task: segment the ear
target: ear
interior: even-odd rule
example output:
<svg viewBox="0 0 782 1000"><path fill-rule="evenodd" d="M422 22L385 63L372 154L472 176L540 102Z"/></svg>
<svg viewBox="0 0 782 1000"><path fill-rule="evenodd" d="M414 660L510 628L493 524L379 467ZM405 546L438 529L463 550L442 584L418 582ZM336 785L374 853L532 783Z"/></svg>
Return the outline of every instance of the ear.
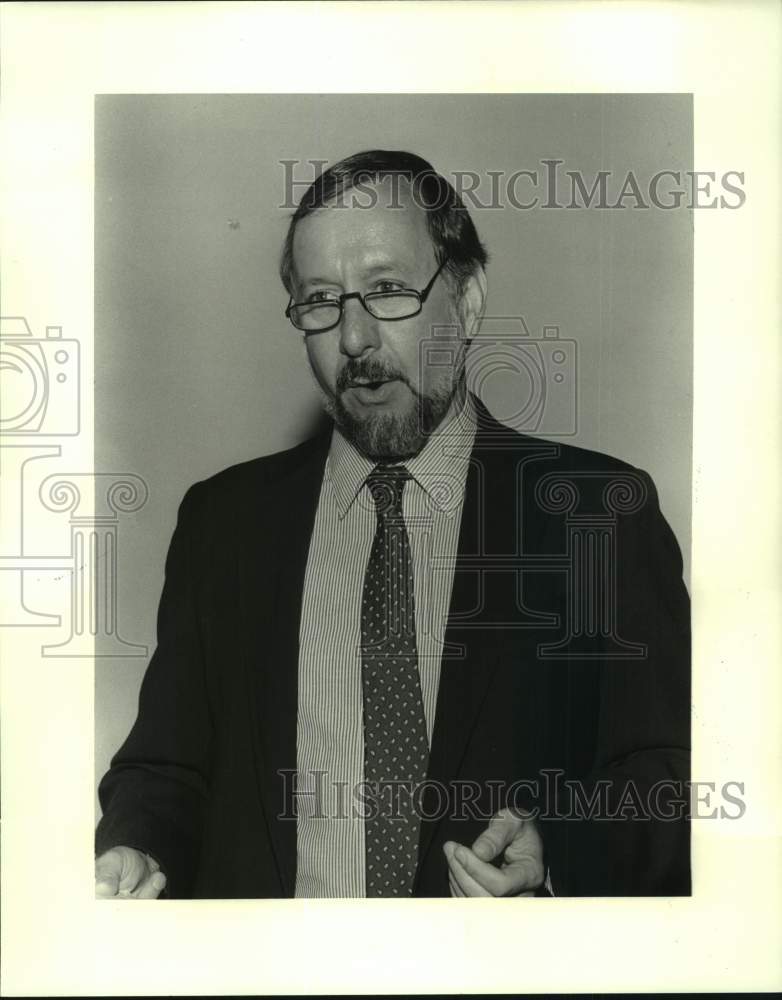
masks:
<svg viewBox="0 0 782 1000"><path fill-rule="evenodd" d="M464 338L469 341L476 335L485 308L487 293L487 281L484 269L480 266L469 279L461 296L458 308L461 327L464 332Z"/></svg>

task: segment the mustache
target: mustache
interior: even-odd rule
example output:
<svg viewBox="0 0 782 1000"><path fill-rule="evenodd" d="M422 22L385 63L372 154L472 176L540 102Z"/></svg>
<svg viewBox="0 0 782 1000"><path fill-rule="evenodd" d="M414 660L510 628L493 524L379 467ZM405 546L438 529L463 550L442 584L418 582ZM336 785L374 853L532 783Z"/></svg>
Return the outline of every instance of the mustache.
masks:
<svg viewBox="0 0 782 1000"><path fill-rule="evenodd" d="M396 379L411 387L409 381L404 374L379 360L371 358L365 359L351 358L345 364L337 376L336 387L337 394L341 394L350 387L353 382L360 381L378 382Z"/></svg>

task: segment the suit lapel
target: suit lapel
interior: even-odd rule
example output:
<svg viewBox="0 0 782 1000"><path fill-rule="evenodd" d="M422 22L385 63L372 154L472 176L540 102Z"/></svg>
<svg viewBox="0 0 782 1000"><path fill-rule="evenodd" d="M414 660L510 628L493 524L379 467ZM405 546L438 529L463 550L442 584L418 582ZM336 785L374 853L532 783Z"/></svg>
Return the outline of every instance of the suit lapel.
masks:
<svg viewBox="0 0 782 1000"><path fill-rule="evenodd" d="M484 429L479 422L466 483L453 585L445 634L431 751L427 780L430 785L448 785L458 770L496 668L497 656L493 644L494 636L480 628L482 606L481 581L473 566L468 565L469 557L479 555L483 548L485 531L486 467L484 461ZM422 823L419 852L419 874L440 818ZM438 816L436 793L426 792L423 803L424 815Z"/></svg>
<svg viewBox="0 0 782 1000"><path fill-rule="evenodd" d="M523 461L556 453L558 445L520 435L496 421L477 398L473 397L478 426L466 484L457 557L442 661L428 777L428 781L448 788L458 774L500 662L503 631L500 621L519 621L515 579L506 573L497 573L490 556L518 554L521 494L518 489ZM438 817L422 823L419 856L419 874L442 816L435 793L424 797L424 814Z"/></svg>
<svg viewBox="0 0 782 1000"><path fill-rule="evenodd" d="M275 482L259 488L254 499L255 509L248 512L248 530L239 555L245 660L250 706L255 732L256 771L267 827L277 863L284 896L294 895L296 867L296 819L291 791L296 763L296 735L298 700L299 628L307 557L328 446L328 434L308 442L306 455L298 466ZM283 813L288 819L277 819Z"/></svg>

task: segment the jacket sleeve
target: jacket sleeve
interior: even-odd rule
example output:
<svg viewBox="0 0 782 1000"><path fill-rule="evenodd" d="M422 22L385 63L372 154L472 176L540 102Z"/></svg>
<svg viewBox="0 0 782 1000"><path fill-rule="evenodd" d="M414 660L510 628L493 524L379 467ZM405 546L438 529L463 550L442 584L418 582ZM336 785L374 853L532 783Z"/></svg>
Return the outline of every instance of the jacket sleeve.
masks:
<svg viewBox="0 0 782 1000"><path fill-rule="evenodd" d="M682 579L682 559L678 544L659 508L656 489L647 474L635 470L646 491L646 500L639 511L618 517L616 550L615 627L619 638L647 647L640 658L606 657L599 664L598 718L593 766L578 782L581 802L577 806L571 789L559 812L568 819L542 824L554 893L565 895L687 895L691 892L689 820L690 736L690 601ZM574 663L570 669L584 669L584 663Z"/></svg>
<svg viewBox="0 0 782 1000"><path fill-rule="evenodd" d="M198 860L209 777L212 727L196 605L197 560L194 556L200 487L190 487L181 504L166 562L164 584L157 617L157 644L142 683L136 721L99 786L99 798L103 813L96 830L95 848L98 855L115 846L132 846L156 858L167 877L167 896L186 897L191 893Z"/></svg>

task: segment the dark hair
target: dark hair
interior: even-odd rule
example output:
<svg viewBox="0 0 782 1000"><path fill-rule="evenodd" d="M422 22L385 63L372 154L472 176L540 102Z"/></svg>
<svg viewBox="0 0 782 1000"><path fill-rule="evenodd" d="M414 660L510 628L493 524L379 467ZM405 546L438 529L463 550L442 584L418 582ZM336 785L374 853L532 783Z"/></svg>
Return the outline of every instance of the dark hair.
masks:
<svg viewBox="0 0 782 1000"><path fill-rule="evenodd" d="M488 254L478 235L472 220L459 195L447 180L435 172L431 164L417 155L402 151L371 150L354 154L329 167L306 190L290 221L280 260L280 277L287 291L292 295L293 243L296 224L302 219L360 183L375 183L385 176L401 175L411 182L414 202L425 210L428 230L433 243L438 264L448 260L444 273L448 272L455 282L457 294L462 293L468 279L481 267L486 266Z"/></svg>

